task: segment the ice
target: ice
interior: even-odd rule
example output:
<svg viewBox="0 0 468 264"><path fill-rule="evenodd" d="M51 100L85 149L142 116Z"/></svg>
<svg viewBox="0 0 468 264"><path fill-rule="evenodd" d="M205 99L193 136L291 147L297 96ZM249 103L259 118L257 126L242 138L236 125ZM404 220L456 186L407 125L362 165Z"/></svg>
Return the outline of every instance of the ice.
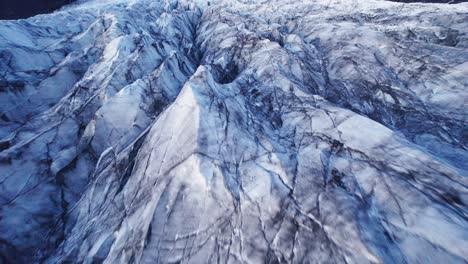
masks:
<svg viewBox="0 0 468 264"><path fill-rule="evenodd" d="M215 263L255 263L260 262L295 263L465 263L467 259L467 167L466 122L468 38L468 4L405 4L373 0L302 1L186 0L128 0L110 1L82 0L53 13L22 20L0 22L0 258L9 263Z"/></svg>

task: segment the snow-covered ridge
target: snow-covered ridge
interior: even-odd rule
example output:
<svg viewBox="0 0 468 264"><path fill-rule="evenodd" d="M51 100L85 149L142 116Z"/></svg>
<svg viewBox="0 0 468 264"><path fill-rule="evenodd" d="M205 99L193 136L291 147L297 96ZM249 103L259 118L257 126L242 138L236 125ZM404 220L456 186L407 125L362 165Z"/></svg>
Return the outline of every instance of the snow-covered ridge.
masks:
<svg viewBox="0 0 468 264"><path fill-rule="evenodd" d="M81 1L58 12L17 21L0 21L0 258L7 263L101 263L237 262L346 263L463 263L468 261L467 187L468 165L467 127L468 75L468 4L450 5L401 4L384 1L284 1L212 0L154 1L144 0L98 1Z"/></svg>

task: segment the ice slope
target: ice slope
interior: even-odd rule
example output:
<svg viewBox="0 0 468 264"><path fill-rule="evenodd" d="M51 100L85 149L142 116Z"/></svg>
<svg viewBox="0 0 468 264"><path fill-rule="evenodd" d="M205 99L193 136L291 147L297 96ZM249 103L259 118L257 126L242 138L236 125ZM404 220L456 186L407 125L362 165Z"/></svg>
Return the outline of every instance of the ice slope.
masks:
<svg viewBox="0 0 468 264"><path fill-rule="evenodd" d="M468 4L402 4L376 0L356 1L238 1L154 1L144 0L100 1L81 1L58 12L17 21L0 21L0 260L6 263L227 263L465 263L468 259L467 188L468 14Z"/></svg>

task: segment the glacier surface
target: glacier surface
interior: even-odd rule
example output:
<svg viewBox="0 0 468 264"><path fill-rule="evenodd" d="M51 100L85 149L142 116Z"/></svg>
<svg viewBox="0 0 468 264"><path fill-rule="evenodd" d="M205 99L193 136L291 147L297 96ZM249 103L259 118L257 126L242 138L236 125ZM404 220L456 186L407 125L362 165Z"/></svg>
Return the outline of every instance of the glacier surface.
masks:
<svg viewBox="0 0 468 264"><path fill-rule="evenodd" d="M0 263L466 263L468 259L468 4L405 4L374 0L287 1L233 0L82 0L57 12L20 20L0 21Z"/></svg>

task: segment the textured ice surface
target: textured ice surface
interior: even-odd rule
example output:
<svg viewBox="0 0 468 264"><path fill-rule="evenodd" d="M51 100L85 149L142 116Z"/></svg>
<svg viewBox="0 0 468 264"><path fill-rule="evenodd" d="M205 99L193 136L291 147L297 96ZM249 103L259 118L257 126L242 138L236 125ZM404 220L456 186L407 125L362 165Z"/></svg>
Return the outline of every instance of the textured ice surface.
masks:
<svg viewBox="0 0 468 264"><path fill-rule="evenodd" d="M468 161L468 106L468 4L403 4L377 0L293 1L198 0L174 1L128 0L112 1L82 0L62 11L25 20L0 22L0 262L11 263L181 263L465 263L468 259L467 187Z"/></svg>

